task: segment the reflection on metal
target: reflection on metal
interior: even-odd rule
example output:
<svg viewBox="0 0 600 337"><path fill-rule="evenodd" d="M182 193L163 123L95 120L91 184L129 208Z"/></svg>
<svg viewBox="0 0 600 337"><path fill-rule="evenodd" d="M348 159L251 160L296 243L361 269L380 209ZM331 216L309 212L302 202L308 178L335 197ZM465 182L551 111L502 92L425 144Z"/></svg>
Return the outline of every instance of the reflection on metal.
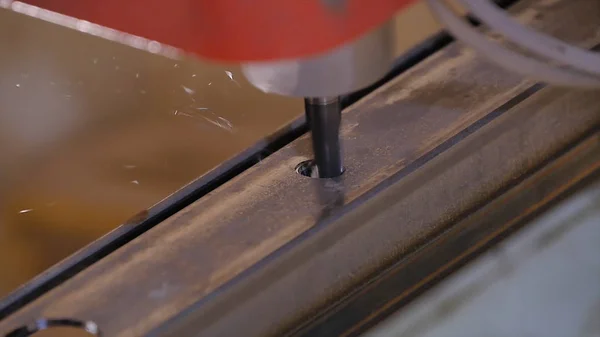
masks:
<svg viewBox="0 0 600 337"><path fill-rule="evenodd" d="M96 323L89 321L82 321L71 319L38 319L33 323L16 329L8 333L5 337L82 337L101 336L100 330Z"/></svg>
<svg viewBox="0 0 600 337"><path fill-rule="evenodd" d="M238 68L213 65L185 59L176 61L83 34L9 11L0 8L0 154L0 291L0 298L57 262L122 224L135 225L158 210L152 206L199 177L205 176L219 164L241 153L301 115L303 111L301 100L264 95L246 83ZM150 207L146 217L137 217L133 223L127 219Z"/></svg>
<svg viewBox="0 0 600 337"><path fill-rule="evenodd" d="M181 57L182 51L167 45L163 45L159 42L146 39L142 37L120 32L116 30L98 25L84 20L82 20L24 3L20 1L6 0L0 1L0 8L4 8L21 14L80 31L80 32L122 43L131 47L172 58Z"/></svg>
<svg viewBox="0 0 600 337"><path fill-rule="evenodd" d="M467 267L449 278L407 307L406 307L363 336L370 337L404 336L419 337L476 337L489 335L504 336L558 337L565 336L587 337L600 335L600 263L598 258L600 251L600 184L596 184L543 215L515 237L508 240Z"/></svg>

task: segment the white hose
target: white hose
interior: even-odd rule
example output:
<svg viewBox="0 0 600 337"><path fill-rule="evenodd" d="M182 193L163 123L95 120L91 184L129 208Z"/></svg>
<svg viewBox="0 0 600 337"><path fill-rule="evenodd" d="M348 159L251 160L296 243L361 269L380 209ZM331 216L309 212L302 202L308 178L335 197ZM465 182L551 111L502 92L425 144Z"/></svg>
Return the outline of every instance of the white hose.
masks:
<svg viewBox="0 0 600 337"><path fill-rule="evenodd" d="M532 50L535 54L570 65L573 69L559 67L543 61L506 48L489 40L485 35L469 24L457 14L442 0L427 0L431 9L452 35L489 59L499 65L522 75L556 85L590 88L600 88L600 79L593 75L600 74L600 64L597 54L574 47L556 39L532 31L514 21L488 0L459 0L464 4L484 23L506 36L508 40L528 50Z"/></svg>
<svg viewBox="0 0 600 337"><path fill-rule="evenodd" d="M457 0L470 10L468 11L473 14L489 27L501 33L512 42L519 46L537 54L555 61L561 62L571 67L600 76L600 54L576 47L550 36L525 27L492 2L483 0Z"/></svg>

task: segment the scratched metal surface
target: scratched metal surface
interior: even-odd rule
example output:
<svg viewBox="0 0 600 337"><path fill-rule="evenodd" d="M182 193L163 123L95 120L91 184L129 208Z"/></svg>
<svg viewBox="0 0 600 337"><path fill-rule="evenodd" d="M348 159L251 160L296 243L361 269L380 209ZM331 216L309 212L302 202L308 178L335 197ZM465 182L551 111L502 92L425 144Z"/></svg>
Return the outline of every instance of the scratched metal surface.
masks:
<svg viewBox="0 0 600 337"><path fill-rule="evenodd" d="M372 255L379 251L384 253L381 266L336 300L327 304L290 329L293 333L286 336L358 336L412 301L425 291L508 235L525 226L529 221L600 177L600 124L565 148L549 156L537 153L529 153L531 147L521 145L530 142L542 142L549 125L543 122L551 109L557 118L564 110L565 105L557 104L565 99L551 99L556 91L542 91L472 135L462 142L366 203L357 214L337 222L335 232L329 236L340 238L328 249L329 253L348 251L351 246L354 252ZM402 246L395 254L381 249L396 232L403 233L401 227L416 221L427 223L434 221L446 223L442 230L416 244L408 251ZM475 197L472 205L461 212L446 207L455 204L464 192ZM511 163L499 163L499 154L513 153L522 148L525 150ZM541 108L547 111L530 120L522 117L533 108ZM432 208L446 208L448 216L430 215L424 212ZM468 183L470 177L479 176L485 171L485 180L493 187L477 184L478 179ZM427 320L409 330L417 334L429 325ZM439 191L440 183L453 194L450 199L446 193L432 193L431 189ZM431 205L417 206L413 203L420 195ZM440 316L452 309L452 302L440 306ZM519 161L526 174L520 174L513 169ZM312 258L323 265L327 263L322 254ZM538 165L526 170L541 156L546 158ZM512 173L510 177L496 178L505 173ZM479 190L479 194L467 192L474 189ZM406 211L411 206L420 210ZM532 132L520 137L529 128ZM574 101L582 97L570 97ZM587 109L595 109L591 103ZM278 294L270 294L273 299ZM588 103L593 102L588 96Z"/></svg>
<svg viewBox="0 0 600 337"><path fill-rule="evenodd" d="M196 305L169 322L152 336L227 336L243 331L259 331L255 335L292 336L356 336L373 317L380 305L387 311L387 293L376 294L372 308L358 302L348 316L344 311L332 326L310 326L324 312L329 315L338 310L339 301L355 291L361 293L363 282L394 262L406 259L409 266L399 273L400 281L391 290L401 292L400 301L410 296L447 268L454 268L461 254L482 244L474 235L439 253L433 252L423 261L411 254L451 228L467 214L509 188L536 167L550 159L582 134L600 127L599 110L595 104L597 93L584 94L545 88L494 119L477 131L429 161L410 166L383 182L376 193L354 203L352 211L333 219L319 223L316 229L248 274L218 293L215 298ZM590 173L589 168L598 170L600 161L597 135L591 140L593 151L581 151L561 161L559 166L568 166L580 156L589 156L589 163L567 181L560 177L540 186L524 187L529 195L514 209L502 210L506 200L500 202L488 216L498 220L494 224L472 220L470 229L488 234L507 224L504 215L529 216L543 206L564 188L579 182ZM566 111L582 118L569 122L565 116ZM483 245L490 239L482 237Z"/></svg>
<svg viewBox="0 0 600 337"><path fill-rule="evenodd" d="M518 97L532 85L490 65L459 45L453 45L345 111L343 134L347 161L347 172L340 182L316 180L298 176L293 168L309 155L309 142L305 136L135 240L0 323L0 330L4 331L39 317L66 317L95 320L107 336L135 336L166 332L155 329L194 303L195 309L181 315L184 328L186 318L199 318L194 334L227 335L240 330L247 336L259 335L273 329L277 321L309 308L325 297L335 295L338 289L352 282L354 272L363 272L365 265L377 264L389 248L399 252L439 228L440 218L447 218L480 198L481 194L512 178L598 123L600 115L581 99L595 99L596 93L547 92L545 109L531 111L531 119L525 118L530 111L521 112L510 125L513 129L502 128L509 140L516 136L523 154L515 159L491 146L490 158L498 169L489 180L483 171L467 180L444 180L444 174L427 188L407 199L402 216L410 216L400 232L388 226L389 239L371 248L380 247L371 261L363 255L355 256L348 248L343 255L338 251L323 256L329 262L327 269L302 269L314 280L312 288L301 275L290 273L298 282L288 278L285 292L275 288L274 293L287 294L276 303L268 302L271 316L266 321L263 311L253 311L248 300L240 298L240 311L227 316L212 312L202 316L219 299L209 294L237 276L294 238L312 228L317 231L350 209L368 201L388 179L401 177L403 173L426 160L448 141L460 142L461 134L478 123L501 114L520 101ZM530 1L535 7L516 7L521 19L567 40L579 42L588 47L597 43L595 25L600 4L584 0ZM552 108L553 98L568 96L561 104L569 111L578 112L577 118L566 118L562 112ZM409 205L425 204L433 196L443 199L446 205L431 203L431 208L416 208ZM462 163L468 167L477 167L480 157L474 157L475 161ZM514 123L522 117L530 123ZM336 258L346 263L332 263Z"/></svg>
<svg viewBox="0 0 600 337"><path fill-rule="evenodd" d="M303 113L301 100L264 95L247 84L237 68L185 59L173 60L110 42L12 12L0 8L0 162L0 298L52 265L123 223L137 213L150 207L231 157L245 150Z"/></svg>
<svg viewBox="0 0 600 337"><path fill-rule="evenodd" d="M395 314L364 336L369 337L403 336L408 337L473 337L485 335L547 337L574 336L587 337L600 335L600 264L597 257L600 253L600 184L596 184L565 201L535 221L517 236L508 240L467 267L449 278L413 303Z"/></svg>

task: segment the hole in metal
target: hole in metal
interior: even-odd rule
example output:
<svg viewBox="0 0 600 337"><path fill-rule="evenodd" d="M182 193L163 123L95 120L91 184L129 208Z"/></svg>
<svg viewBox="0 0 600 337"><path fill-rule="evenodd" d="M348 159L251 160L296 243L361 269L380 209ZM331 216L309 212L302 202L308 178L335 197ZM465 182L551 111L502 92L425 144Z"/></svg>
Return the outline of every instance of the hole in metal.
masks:
<svg viewBox="0 0 600 337"><path fill-rule="evenodd" d="M69 319L39 319L32 324L20 327L5 335L5 337L79 337L102 336L96 323L89 321L84 321Z"/></svg>
<svg viewBox="0 0 600 337"><path fill-rule="evenodd" d="M313 178L319 178L318 168L315 164L313 160L306 160L297 165L295 169L298 174L308 177ZM342 175L345 171L345 167L342 171Z"/></svg>
<svg viewBox="0 0 600 337"><path fill-rule="evenodd" d="M312 160L308 160L302 162L296 166L296 172L304 176L314 178L319 178L318 173L318 169L317 167Z"/></svg>

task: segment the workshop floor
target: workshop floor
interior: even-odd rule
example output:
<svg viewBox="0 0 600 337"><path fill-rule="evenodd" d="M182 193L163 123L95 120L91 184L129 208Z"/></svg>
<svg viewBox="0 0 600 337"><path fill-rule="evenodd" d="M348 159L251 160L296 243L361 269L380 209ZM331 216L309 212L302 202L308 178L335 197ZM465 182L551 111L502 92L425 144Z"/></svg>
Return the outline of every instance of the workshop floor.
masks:
<svg viewBox="0 0 600 337"><path fill-rule="evenodd" d="M265 95L250 87L235 67L206 64L196 60L173 61L96 38L0 9L0 46L10 46L0 49L0 256L0 298L31 278L124 222L138 212L151 206L192 180L281 127L303 112L302 100ZM418 3L397 18L399 54L439 29L423 3Z"/></svg>

